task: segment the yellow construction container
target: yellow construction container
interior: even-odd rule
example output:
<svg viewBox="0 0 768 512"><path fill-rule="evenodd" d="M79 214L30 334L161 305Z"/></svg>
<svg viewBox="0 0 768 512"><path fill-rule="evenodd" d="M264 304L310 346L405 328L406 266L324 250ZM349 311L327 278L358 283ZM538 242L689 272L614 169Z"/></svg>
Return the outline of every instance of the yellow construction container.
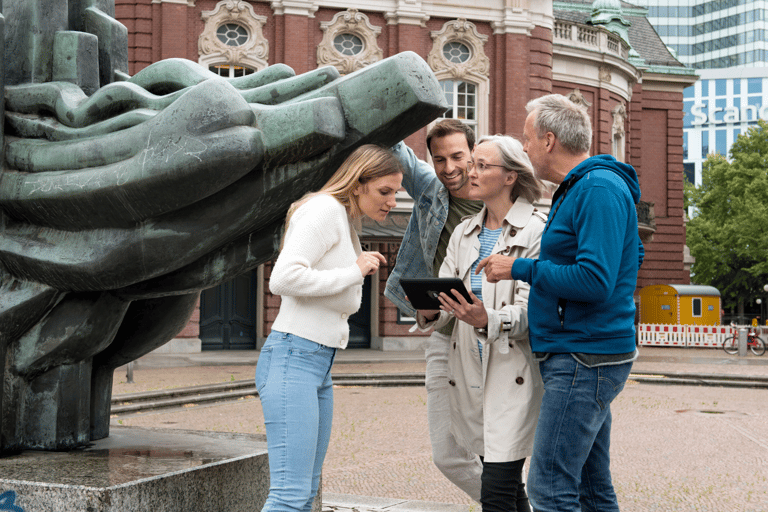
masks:
<svg viewBox="0 0 768 512"><path fill-rule="evenodd" d="M639 313L640 323L659 324L695 325L720 325L721 299L720 292L715 288L710 286L669 284L671 285L652 285L643 287L639 293L640 300Z"/></svg>

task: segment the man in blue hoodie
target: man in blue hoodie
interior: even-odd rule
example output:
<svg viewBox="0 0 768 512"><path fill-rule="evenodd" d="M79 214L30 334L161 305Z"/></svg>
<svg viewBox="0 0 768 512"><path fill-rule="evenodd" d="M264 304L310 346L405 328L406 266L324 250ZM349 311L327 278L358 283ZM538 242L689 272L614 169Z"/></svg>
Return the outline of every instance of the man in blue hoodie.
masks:
<svg viewBox="0 0 768 512"><path fill-rule="evenodd" d="M511 258L497 255L480 262L477 271L485 268L487 280L516 279L531 283L529 302L529 333L532 349L538 361L545 388L528 478L529 498L535 512L619 511L611 479L609 454L611 419L610 404L624 386L637 355L634 324L635 308L633 296L644 252L639 238L635 205L641 196L636 170L608 155L588 156L592 138L591 122L587 112L562 95L549 95L528 102L523 145L539 178L558 184L537 259Z"/></svg>

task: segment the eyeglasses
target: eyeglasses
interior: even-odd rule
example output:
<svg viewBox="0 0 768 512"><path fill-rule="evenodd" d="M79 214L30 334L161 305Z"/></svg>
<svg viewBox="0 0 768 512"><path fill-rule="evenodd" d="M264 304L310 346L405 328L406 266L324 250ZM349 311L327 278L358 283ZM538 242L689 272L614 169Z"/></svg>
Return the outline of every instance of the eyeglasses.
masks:
<svg viewBox="0 0 768 512"><path fill-rule="evenodd" d="M497 164L487 164L483 162L477 162L470 160L467 165L468 170L475 168L480 172L485 172L491 167L500 167L506 169L506 166Z"/></svg>

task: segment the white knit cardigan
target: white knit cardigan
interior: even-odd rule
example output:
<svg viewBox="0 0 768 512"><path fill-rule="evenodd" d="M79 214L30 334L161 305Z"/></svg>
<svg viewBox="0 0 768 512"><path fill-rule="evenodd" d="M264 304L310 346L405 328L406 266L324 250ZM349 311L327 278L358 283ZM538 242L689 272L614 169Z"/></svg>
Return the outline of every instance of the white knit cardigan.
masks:
<svg viewBox="0 0 768 512"><path fill-rule="evenodd" d="M271 292L282 297L281 306L271 329L296 335L326 346L337 348L346 348L349 338L348 318L360 308L364 276L355 262L362 251L359 240L344 206L330 195L322 194L312 198L296 210L292 216L285 236L283 248L273 268L269 284Z"/></svg>

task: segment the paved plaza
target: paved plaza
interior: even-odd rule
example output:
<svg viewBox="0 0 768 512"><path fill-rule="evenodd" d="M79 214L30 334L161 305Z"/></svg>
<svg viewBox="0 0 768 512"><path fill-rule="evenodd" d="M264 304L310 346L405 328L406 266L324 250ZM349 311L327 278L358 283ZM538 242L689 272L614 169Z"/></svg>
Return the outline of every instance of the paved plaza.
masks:
<svg viewBox="0 0 768 512"><path fill-rule="evenodd" d="M613 406L612 469L622 511L768 512L768 390L725 387L646 384L631 379ZM426 392L423 386L380 388L336 386L333 434L323 473L325 511L436 510L447 512L481 509L444 478L432 465L426 418ZM258 352L235 352L217 352L188 355L152 355L139 360L134 371L134 384L125 383L125 368L116 370L114 394L247 379L252 377ZM112 419L122 425L251 433L265 433L259 399L247 397L237 402L191 406ZM652 375L660 372L768 376L768 356L739 358L715 349L645 348L632 370L635 375ZM333 373L400 373L425 371L422 352L382 352L366 350L352 350L339 353Z"/></svg>

